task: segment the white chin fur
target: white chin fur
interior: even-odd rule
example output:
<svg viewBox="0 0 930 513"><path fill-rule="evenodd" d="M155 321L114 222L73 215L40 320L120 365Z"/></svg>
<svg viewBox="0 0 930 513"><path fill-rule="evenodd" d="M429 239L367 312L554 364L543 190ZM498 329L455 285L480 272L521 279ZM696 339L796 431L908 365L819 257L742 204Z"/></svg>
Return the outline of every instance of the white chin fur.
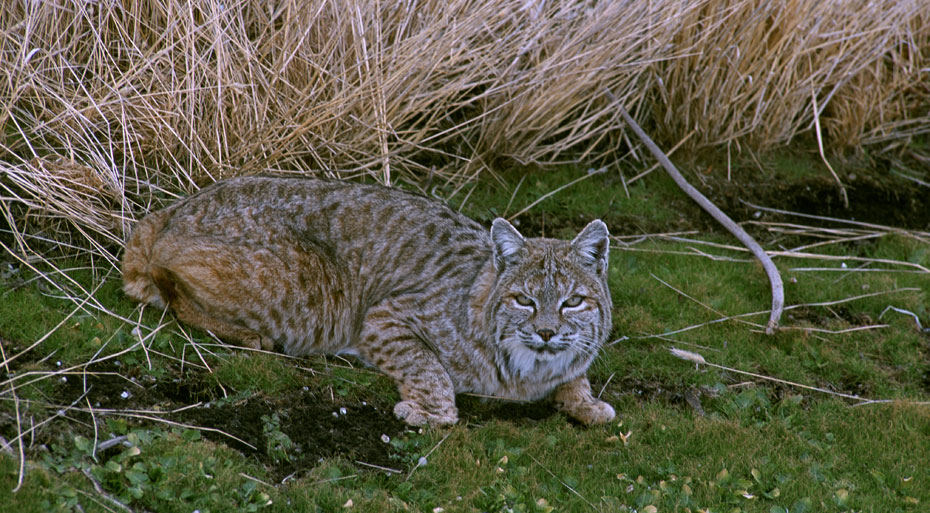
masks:
<svg viewBox="0 0 930 513"><path fill-rule="evenodd" d="M572 351L567 349L557 353L535 352L522 344L518 344L517 347L513 347L510 353L509 368L514 375L522 377L530 377L536 374L547 377L564 373L572 360Z"/></svg>

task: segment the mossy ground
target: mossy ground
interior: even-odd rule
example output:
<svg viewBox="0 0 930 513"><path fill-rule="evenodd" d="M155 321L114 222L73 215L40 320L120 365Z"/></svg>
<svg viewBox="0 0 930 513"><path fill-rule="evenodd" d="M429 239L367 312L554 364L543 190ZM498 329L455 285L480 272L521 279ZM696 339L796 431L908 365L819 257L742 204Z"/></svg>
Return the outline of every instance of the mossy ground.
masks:
<svg viewBox="0 0 930 513"><path fill-rule="evenodd" d="M0 305L0 339L9 367L1 369L0 434L8 442L24 431L25 481L17 492L19 442L0 456L0 503L11 511L113 511L127 506L133 511L434 511L748 511L797 513L807 511L924 511L930 504L930 338L910 314L927 327L929 277L915 266L930 267L930 244L912 231L891 232L806 250L842 258L831 260L777 257L789 307L776 336L761 333L770 299L766 276L748 254L721 246L735 244L657 171L628 186L616 171L593 175L539 202L516 220L527 235L570 237L591 218L604 218L615 237L611 255L610 284L615 306L614 334L589 372L596 392L615 406L621 417L606 426L582 428L543 403L515 406L460 396L462 422L449 429L407 430L390 415L397 394L388 379L353 362L325 356L300 360L227 348L148 307L143 313L119 292L119 273L68 272L85 287L99 285L94 296L105 312L86 303L81 308L19 263L6 268ZM876 223L883 208L891 225L918 231L930 229L913 209L916 185L880 204L891 177L870 169L844 169L868 185L852 187L850 210L837 207L834 184L810 158L793 158L766 166L773 179L763 184L743 180L738 167L729 181L721 166L692 165L686 174L742 221L767 249L779 250L827 240L818 227L849 230L860 227L758 211L738 201ZM515 213L584 173L567 168L561 172L503 174L455 194L449 202L482 222ZM700 353L713 367L682 360L669 353L672 347ZM798 191L818 192L833 199L800 203ZM51 331L50 336L27 352L19 354ZM829 392L860 396L862 400L843 398ZM101 448L113 436L120 443ZM686 232L675 238L656 234Z"/></svg>

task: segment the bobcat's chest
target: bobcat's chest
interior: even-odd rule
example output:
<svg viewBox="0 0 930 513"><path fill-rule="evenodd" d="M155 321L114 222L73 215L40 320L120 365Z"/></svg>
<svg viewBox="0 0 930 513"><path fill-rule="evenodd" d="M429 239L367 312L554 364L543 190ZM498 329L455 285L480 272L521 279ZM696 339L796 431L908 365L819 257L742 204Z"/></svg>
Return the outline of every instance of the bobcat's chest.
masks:
<svg viewBox="0 0 930 513"><path fill-rule="evenodd" d="M583 362L569 353L556 358L540 360L533 355L518 354L509 356L501 355L494 359L472 358L454 358L448 361L446 366L455 384L457 393L471 393L492 398L520 401L531 401L540 399L548 395L558 385L571 380L583 374L588 362Z"/></svg>

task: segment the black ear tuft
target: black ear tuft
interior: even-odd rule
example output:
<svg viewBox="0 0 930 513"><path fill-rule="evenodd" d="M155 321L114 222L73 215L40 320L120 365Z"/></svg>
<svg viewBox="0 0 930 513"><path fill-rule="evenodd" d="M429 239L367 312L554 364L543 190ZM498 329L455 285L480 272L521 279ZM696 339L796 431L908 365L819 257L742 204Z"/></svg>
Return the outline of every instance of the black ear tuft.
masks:
<svg viewBox="0 0 930 513"><path fill-rule="evenodd" d="M491 233L491 237L493 244L494 267L499 271L518 260L520 253L524 246L525 240L521 234L506 220L502 218L497 218L492 222Z"/></svg>
<svg viewBox="0 0 930 513"><path fill-rule="evenodd" d="M587 225L576 237L571 244L583 266L592 268L599 274L605 273L607 269L609 246L609 233L606 225L600 220L594 220Z"/></svg>

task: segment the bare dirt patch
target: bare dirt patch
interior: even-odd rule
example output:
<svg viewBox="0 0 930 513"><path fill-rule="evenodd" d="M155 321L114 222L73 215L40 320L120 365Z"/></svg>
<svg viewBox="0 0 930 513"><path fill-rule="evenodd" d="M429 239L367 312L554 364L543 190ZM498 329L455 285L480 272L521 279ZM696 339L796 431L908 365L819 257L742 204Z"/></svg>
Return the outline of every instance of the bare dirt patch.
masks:
<svg viewBox="0 0 930 513"><path fill-rule="evenodd" d="M259 394L240 401L220 403L183 411L180 418L194 425L208 427L231 434L252 444L254 448L213 431L204 431L204 436L215 441L224 443L257 460L272 470L273 478L279 482L287 476L312 468L325 458L340 456L357 463L390 468L398 467L397 454L389 440L404 433L406 426L393 415L390 409L363 403L335 402L307 389L291 392L275 397ZM285 457L269 448L275 437L282 434L294 444Z"/></svg>
<svg viewBox="0 0 930 513"><path fill-rule="evenodd" d="M756 219L760 216L760 212L749 204L822 217L829 217L907 229L924 230L930 229L930 195L926 190L905 179L889 174L888 170L863 168L846 171L842 178L848 196L848 207L844 204L838 184L829 174L788 181L772 180L728 181L724 178L706 179L703 184L696 184L720 207L738 221ZM805 218L804 223L818 226L830 223ZM780 216L763 212L760 217L770 219ZM717 229L712 226L700 226L704 228ZM702 216L705 221L710 219L706 216Z"/></svg>
<svg viewBox="0 0 930 513"><path fill-rule="evenodd" d="M271 396L262 392L224 399L222 389L208 374L199 372L171 373L172 377L133 376L133 368L120 373L109 371L90 371L85 375L58 378L49 397L50 403L66 406L80 399L78 406L91 403L98 418L107 414L106 410L149 412L148 416L203 429L201 433L206 438L226 445L261 463L269 472L269 478L278 482L286 477L314 467L325 458L342 457L368 469L374 466L393 468L400 466L398 448L385 441L403 435L407 427L395 418L389 405L347 402L306 387ZM15 423L0 417L0 434L15 436ZM37 440L40 444L54 440L58 433L49 430L39 434ZM90 413L72 410L68 416L83 421L92 422ZM274 448L283 439L289 442L277 453ZM62 426L66 429L81 431L80 425Z"/></svg>

